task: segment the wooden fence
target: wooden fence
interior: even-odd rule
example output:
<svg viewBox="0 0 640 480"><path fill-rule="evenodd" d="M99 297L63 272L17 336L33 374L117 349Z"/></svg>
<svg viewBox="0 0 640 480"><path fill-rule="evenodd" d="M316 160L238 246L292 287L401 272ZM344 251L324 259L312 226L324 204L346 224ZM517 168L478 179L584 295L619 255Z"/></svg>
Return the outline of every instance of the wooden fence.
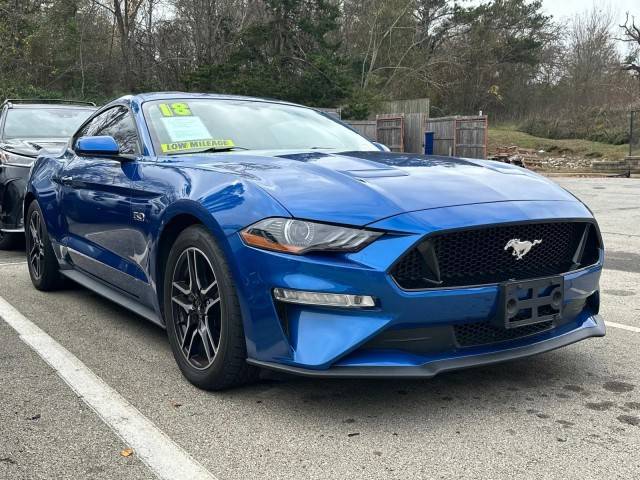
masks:
<svg viewBox="0 0 640 480"><path fill-rule="evenodd" d="M401 100L383 102L381 110L389 113L377 115L375 121L370 120L362 121L347 121L353 128L370 140L380 142L396 152L419 153L425 153L425 132L433 132L433 153L437 155L466 157L471 158L487 158L487 144L488 124L486 116L458 116L435 118L429 118L430 99L422 98L421 99Z"/></svg>
<svg viewBox="0 0 640 480"><path fill-rule="evenodd" d="M424 153L424 137L426 122L429 116L430 103L428 98L419 98L417 99L386 101L381 104L380 111L386 113L377 115L375 120L357 121L346 121L357 131L368 139L379 142L387 146L394 152Z"/></svg>
<svg viewBox="0 0 640 480"><path fill-rule="evenodd" d="M459 116L451 117L431 118L426 121L426 131L434 132L434 144L433 153L437 155L454 156L472 158L487 158L487 145L488 121L486 116L471 116L467 117Z"/></svg>
<svg viewBox="0 0 640 480"><path fill-rule="evenodd" d="M374 121L364 120L366 121L357 121L353 120L351 121L347 121L348 124L362 135L372 141L377 141L377 123L374 119Z"/></svg>
<svg viewBox="0 0 640 480"><path fill-rule="evenodd" d="M424 139L428 117L428 113L409 113L404 115L404 120L405 124L404 129L404 151L412 153L424 153L425 151Z"/></svg>
<svg viewBox="0 0 640 480"><path fill-rule="evenodd" d="M378 115L376 119L377 125L377 141L387 146L392 152L404 152L404 115Z"/></svg>
<svg viewBox="0 0 640 480"><path fill-rule="evenodd" d="M348 121L347 123L361 134L372 141L377 141L388 146L393 151L416 153L424 153L424 134L428 115L423 113L415 113L411 114L387 115L379 115L375 121Z"/></svg>
<svg viewBox="0 0 640 480"><path fill-rule="evenodd" d="M398 114L402 113L405 114L422 113L429 114L430 102L428 98L420 98L416 99L400 100L386 101L381 103L380 113Z"/></svg>

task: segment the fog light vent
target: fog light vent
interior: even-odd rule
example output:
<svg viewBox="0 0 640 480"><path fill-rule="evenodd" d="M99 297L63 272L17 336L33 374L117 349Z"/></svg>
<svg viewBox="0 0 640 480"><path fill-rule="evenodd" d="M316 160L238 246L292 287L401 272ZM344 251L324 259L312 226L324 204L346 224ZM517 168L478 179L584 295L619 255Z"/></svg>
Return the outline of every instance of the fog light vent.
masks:
<svg viewBox="0 0 640 480"><path fill-rule="evenodd" d="M284 302L308 305L351 308L369 308L375 306L375 301L373 297L364 295L351 295L303 291L280 288L274 288L273 293L275 299Z"/></svg>

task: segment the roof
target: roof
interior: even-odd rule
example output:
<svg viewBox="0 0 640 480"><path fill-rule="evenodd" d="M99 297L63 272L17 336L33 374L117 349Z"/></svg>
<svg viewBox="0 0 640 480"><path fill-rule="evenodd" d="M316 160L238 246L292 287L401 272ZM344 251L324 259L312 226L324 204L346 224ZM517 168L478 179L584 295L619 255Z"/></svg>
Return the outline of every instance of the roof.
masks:
<svg viewBox="0 0 640 480"><path fill-rule="evenodd" d="M300 106L297 104L282 100L266 98L253 97L227 94L205 93L181 92L151 92L132 95L122 97L116 101L138 100L140 103L144 102L157 100L192 99L207 99L230 100L238 100L262 102L268 102Z"/></svg>
<svg viewBox="0 0 640 480"><path fill-rule="evenodd" d="M9 105L9 108L23 108L44 107L44 106L53 108L60 107L67 108L71 107L76 108L86 108L95 109L96 107L95 103L89 102L70 100L48 99L5 99L0 108Z"/></svg>

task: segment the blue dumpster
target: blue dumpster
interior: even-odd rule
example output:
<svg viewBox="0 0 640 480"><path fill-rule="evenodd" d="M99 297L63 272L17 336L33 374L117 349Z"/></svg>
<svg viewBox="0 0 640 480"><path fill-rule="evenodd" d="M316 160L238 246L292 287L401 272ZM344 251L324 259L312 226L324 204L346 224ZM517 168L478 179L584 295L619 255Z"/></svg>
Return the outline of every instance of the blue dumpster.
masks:
<svg viewBox="0 0 640 480"><path fill-rule="evenodd" d="M425 131L424 144L424 148L425 152L423 152L427 155L433 155L434 139L434 132L432 131L427 131L426 133Z"/></svg>

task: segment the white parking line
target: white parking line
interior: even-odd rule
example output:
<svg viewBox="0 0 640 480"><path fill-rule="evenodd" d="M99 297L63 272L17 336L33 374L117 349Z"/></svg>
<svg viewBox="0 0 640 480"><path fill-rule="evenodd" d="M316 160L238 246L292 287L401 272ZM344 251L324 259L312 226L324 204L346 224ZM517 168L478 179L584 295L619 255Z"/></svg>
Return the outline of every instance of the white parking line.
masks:
<svg viewBox="0 0 640 480"><path fill-rule="evenodd" d="M0 267L4 266L21 265L26 265L27 263L27 261L23 261L19 262L0 262Z"/></svg>
<svg viewBox="0 0 640 480"><path fill-rule="evenodd" d="M94 373L75 356L18 311L0 296L0 317L18 333L20 338L54 369L57 373L75 392L123 441L127 446L133 448L135 453L159 478L169 480L183 479L204 480L215 480L215 477L126 400Z"/></svg>
<svg viewBox="0 0 640 480"><path fill-rule="evenodd" d="M637 333L640 333L640 328L617 323L616 322L612 322L605 320L605 325L608 327L618 328Z"/></svg>

